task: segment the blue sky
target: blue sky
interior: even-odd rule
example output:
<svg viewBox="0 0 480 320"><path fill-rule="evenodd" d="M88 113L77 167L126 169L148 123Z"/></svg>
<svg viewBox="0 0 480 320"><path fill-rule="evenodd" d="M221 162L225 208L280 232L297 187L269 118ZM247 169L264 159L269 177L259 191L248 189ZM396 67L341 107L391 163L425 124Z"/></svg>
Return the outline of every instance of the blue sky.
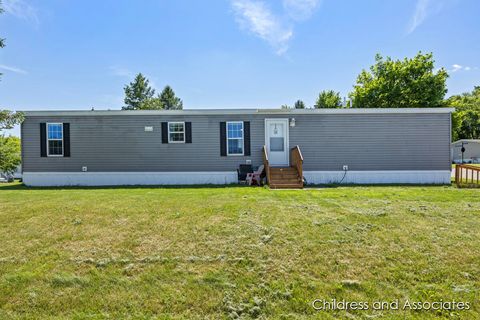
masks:
<svg viewBox="0 0 480 320"><path fill-rule="evenodd" d="M322 89L333 89L345 96L351 89L359 72L372 64L376 53L401 58L414 55L418 51L433 52L437 66L449 69L448 95L469 91L476 85L480 85L480 18L480 0L366 0L362 1L330 0L214 0L208 1L164 0L125 1L121 0L83 1L48 0L3 0L4 14L0 16L0 37L7 39L7 47L0 50L0 107L21 110L66 109L120 109L123 103L123 87L139 72L144 73L159 91L168 83L184 101L185 108L272 108L301 99L311 106Z"/></svg>

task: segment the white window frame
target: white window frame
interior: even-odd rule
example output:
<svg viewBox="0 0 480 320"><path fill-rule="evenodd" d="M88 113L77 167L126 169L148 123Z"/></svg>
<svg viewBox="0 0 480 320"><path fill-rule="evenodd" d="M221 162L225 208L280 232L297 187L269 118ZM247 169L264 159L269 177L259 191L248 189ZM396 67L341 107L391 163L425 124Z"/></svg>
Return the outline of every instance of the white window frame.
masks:
<svg viewBox="0 0 480 320"><path fill-rule="evenodd" d="M244 127L244 122L242 121L228 121L230 122L226 122L226 146L227 156L244 156L245 150L245 146ZM228 135L228 128L229 124L241 124L242 126L241 133L242 131L242 138L229 138ZM242 147L242 153L229 153L229 149L228 144L229 140L239 140L241 139L243 144Z"/></svg>
<svg viewBox="0 0 480 320"><path fill-rule="evenodd" d="M186 139L186 131L185 122L175 121L177 122L169 122L167 123L168 129L168 143L185 143ZM181 131L171 132L170 129L170 124L182 124L183 126L183 131L179 132ZM171 138L171 133L183 133L183 141L172 141Z"/></svg>
<svg viewBox="0 0 480 320"><path fill-rule="evenodd" d="M46 123L46 140L47 156L50 157L63 157L64 155L64 128L63 123ZM62 130L62 139L49 139L48 132L49 134L49 125L60 125ZM62 154L57 154L51 155L49 151L49 141L62 141Z"/></svg>

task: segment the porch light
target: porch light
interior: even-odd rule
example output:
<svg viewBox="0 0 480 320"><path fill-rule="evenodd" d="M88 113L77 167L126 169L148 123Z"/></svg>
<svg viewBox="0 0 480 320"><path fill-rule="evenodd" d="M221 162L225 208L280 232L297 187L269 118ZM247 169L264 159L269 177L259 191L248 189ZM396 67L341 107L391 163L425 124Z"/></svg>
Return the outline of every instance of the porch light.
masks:
<svg viewBox="0 0 480 320"><path fill-rule="evenodd" d="M296 118L291 118L290 121L290 127L295 127L296 120L294 119Z"/></svg>

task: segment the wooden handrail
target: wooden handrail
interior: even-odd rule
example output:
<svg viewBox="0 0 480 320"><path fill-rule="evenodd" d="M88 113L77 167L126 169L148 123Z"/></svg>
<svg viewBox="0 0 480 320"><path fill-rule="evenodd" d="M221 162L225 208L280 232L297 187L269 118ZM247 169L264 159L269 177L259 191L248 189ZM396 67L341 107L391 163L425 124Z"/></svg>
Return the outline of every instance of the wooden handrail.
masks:
<svg viewBox="0 0 480 320"><path fill-rule="evenodd" d="M302 162L302 164L304 159L302 153L299 146L297 145L292 149L296 149L298 152L299 157Z"/></svg>
<svg viewBox="0 0 480 320"><path fill-rule="evenodd" d="M460 165L456 165L455 170L455 182L457 186L458 187L463 186L461 185L472 186L480 186L480 167L470 165L462 164ZM464 175L464 171L465 173L465 178Z"/></svg>
<svg viewBox="0 0 480 320"><path fill-rule="evenodd" d="M263 160L264 168L266 173L267 183L270 183L270 169L268 155L266 146L264 145L262 149Z"/></svg>
<svg viewBox="0 0 480 320"><path fill-rule="evenodd" d="M467 168L479 171L480 170L480 166L476 166L469 164L458 164L460 165L456 165L464 168Z"/></svg>
<svg viewBox="0 0 480 320"><path fill-rule="evenodd" d="M298 174L300 178L303 182L303 163L304 159L299 146L297 145L291 149L291 166L296 168L298 172Z"/></svg>

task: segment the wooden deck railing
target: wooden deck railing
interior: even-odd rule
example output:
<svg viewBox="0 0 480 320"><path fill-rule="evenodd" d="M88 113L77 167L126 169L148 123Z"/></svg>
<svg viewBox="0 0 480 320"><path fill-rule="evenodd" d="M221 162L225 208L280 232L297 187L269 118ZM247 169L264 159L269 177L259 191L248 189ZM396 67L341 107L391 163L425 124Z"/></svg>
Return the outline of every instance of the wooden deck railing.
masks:
<svg viewBox="0 0 480 320"><path fill-rule="evenodd" d="M268 156L267 149L265 145L264 145L262 150L264 169L266 173L267 183L270 183L270 168Z"/></svg>
<svg viewBox="0 0 480 320"><path fill-rule="evenodd" d="M480 167L471 165L461 164L463 165L456 165L455 170L455 182L458 187L480 187Z"/></svg>
<svg viewBox="0 0 480 320"><path fill-rule="evenodd" d="M303 156L301 152L300 147L297 145L291 149L291 166L296 168L299 176L302 180L303 182Z"/></svg>

